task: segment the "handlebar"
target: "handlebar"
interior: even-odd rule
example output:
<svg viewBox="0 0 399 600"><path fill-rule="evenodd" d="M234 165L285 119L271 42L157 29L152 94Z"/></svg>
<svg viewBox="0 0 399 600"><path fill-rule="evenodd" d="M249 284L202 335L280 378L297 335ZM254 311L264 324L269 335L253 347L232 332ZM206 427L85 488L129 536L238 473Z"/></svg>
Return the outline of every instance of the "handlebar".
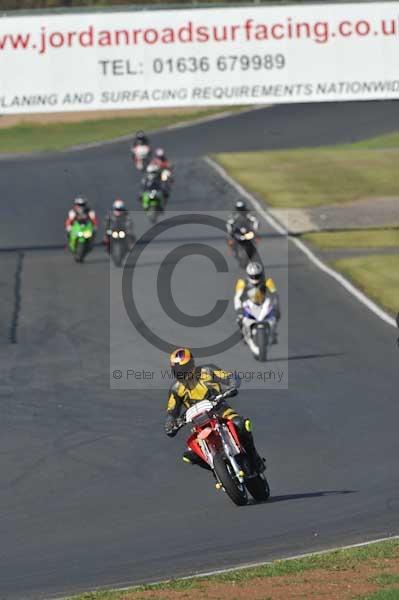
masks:
<svg viewBox="0 0 399 600"><path fill-rule="evenodd" d="M213 398L209 399L215 409L225 398L232 397L238 394L238 390L235 386L226 390L222 393L217 395ZM176 424L175 429L176 431L182 428L186 423L185 416L176 418Z"/></svg>

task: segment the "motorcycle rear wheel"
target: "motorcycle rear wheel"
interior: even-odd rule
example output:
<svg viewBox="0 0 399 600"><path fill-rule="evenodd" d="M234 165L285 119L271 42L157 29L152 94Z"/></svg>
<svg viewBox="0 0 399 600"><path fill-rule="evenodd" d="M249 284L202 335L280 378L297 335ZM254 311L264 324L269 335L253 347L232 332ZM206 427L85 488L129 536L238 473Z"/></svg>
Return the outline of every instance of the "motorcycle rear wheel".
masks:
<svg viewBox="0 0 399 600"><path fill-rule="evenodd" d="M248 502L248 496L244 485L243 485L238 482L230 471L226 462L223 456L217 453L214 458L214 470L224 489L232 501L238 506L245 506Z"/></svg>

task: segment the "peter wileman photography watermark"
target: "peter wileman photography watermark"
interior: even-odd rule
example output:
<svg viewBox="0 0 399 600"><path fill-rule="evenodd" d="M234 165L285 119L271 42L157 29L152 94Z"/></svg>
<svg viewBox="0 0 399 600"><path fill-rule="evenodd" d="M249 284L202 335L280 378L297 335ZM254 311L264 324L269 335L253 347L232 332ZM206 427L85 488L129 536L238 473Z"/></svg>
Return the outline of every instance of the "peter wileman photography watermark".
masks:
<svg viewBox="0 0 399 600"><path fill-rule="evenodd" d="M112 378L115 380L120 380L122 379L140 381L153 381L159 378L172 385L174 378L171 369L150 370L146 370L130 368L126 370L116 369L112 370ZM280 369L268 369L263 370L259 369L258 370L240 371L234 370L230 373L233 380L240 380L240 382L255 382L253 381L268 382L272 381L279 384L282 382L285 375L284 371Z"/></svg>
<svg viewBox="0 0 399 600"><path fill-rule="evenodd" d="M277 290L284 320L277 321L274 310L266 292L242 307L240 322L234 300L237 289L247 280L240 246L227 234L226 223L230 215L228 211L199 212L169 212L160 215L157 223L151 223L144 211L129 212L129 220L134 223L135 243L125 247L125 257L119 268L113 261L113 239L111 241L110 280L110 387L117 389L166 389L173 381L168 360L171 351L180 346L191 348L197 366L210 365L230 372L251 388L286 388L288 384L287 289L287 241L283 236L261 231L252 240L251 261L263 264L265 281L271 278ZM256 350L263 342L267 348L257 357Z"/></svg>

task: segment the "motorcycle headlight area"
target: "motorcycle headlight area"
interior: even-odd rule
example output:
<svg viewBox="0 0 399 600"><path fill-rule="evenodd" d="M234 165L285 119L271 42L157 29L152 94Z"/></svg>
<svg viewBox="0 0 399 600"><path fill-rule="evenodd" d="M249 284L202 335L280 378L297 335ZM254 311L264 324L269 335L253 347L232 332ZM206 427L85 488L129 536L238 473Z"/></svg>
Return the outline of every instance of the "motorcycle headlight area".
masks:
<svg viewBox="0 0 399 600"><path fill-rule="evenodd" d="M82 234L85 239L90 239L88 238L92 237L92 233L88 231L84 231L86 232L82 232L84 233Z"/></svg>
<svg viewBox="0 0 399 600"><path fill-rule="evenodd" d="M205 400L197 403L186 411L185 417L187 423L191 422L195 419L196 423L198 423L198 417L202 415L207 422L209 419L207 412L212 410L213 406L210 401Z"/></svg>
<svg viewBox="0 0 399 600"><path fill-rule="evenodd" d="M125 238L125 234L126 235L124 231L113 231L112 233L112 237L115 239L120 238L122 239Z"/></svg>

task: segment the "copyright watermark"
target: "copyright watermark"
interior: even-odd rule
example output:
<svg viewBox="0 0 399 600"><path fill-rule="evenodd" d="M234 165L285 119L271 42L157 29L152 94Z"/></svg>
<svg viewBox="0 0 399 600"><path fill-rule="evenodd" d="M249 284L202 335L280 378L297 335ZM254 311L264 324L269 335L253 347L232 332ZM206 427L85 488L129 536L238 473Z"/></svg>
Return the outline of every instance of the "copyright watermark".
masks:
<svg viewBox="0 0 399 600"><path fill-rule="evenodd" d="M177 347L184 346L192 349L197 365L215 364L226 370L246 374L241 379L253 387L288 387L288 369L284 362L287 355L283 337L277 352L271 345L269 356L278 362L260 369L250 349L243 341L237 323L233 300L237 281L246 276L227 243L226 222L230 213L226 210L209 213L193 212L178 213L168 212L155 224L149 223L142 212L130 213L135 229L136 242L128 252L120 269L110 261L110 386L117 389L130 389L165 388L174 380L167 376L169 353ZM281 250L278 260L281 281L287 262L286 241L281 240ZM260 376L261 372L276 373L272 376ZM266 275L271 275L265 260ZM261 240L258 252L262 255Z"/></svg>
<svg viewBox="0 0 399 600"><path fill-rule="evenodd" d="M118 381L122 379L127 381L131 380L136 381L156 381L160 379L170 384L175 380L170 369L148 370L129 368L127 369L114 369L112 372L112 378ZM267 369L263 369L242 371L238 370L233 370L231 374L234 380L239 380L246 383L255 381L266 382L283 383L286 374L283 369Z"/></svg>

